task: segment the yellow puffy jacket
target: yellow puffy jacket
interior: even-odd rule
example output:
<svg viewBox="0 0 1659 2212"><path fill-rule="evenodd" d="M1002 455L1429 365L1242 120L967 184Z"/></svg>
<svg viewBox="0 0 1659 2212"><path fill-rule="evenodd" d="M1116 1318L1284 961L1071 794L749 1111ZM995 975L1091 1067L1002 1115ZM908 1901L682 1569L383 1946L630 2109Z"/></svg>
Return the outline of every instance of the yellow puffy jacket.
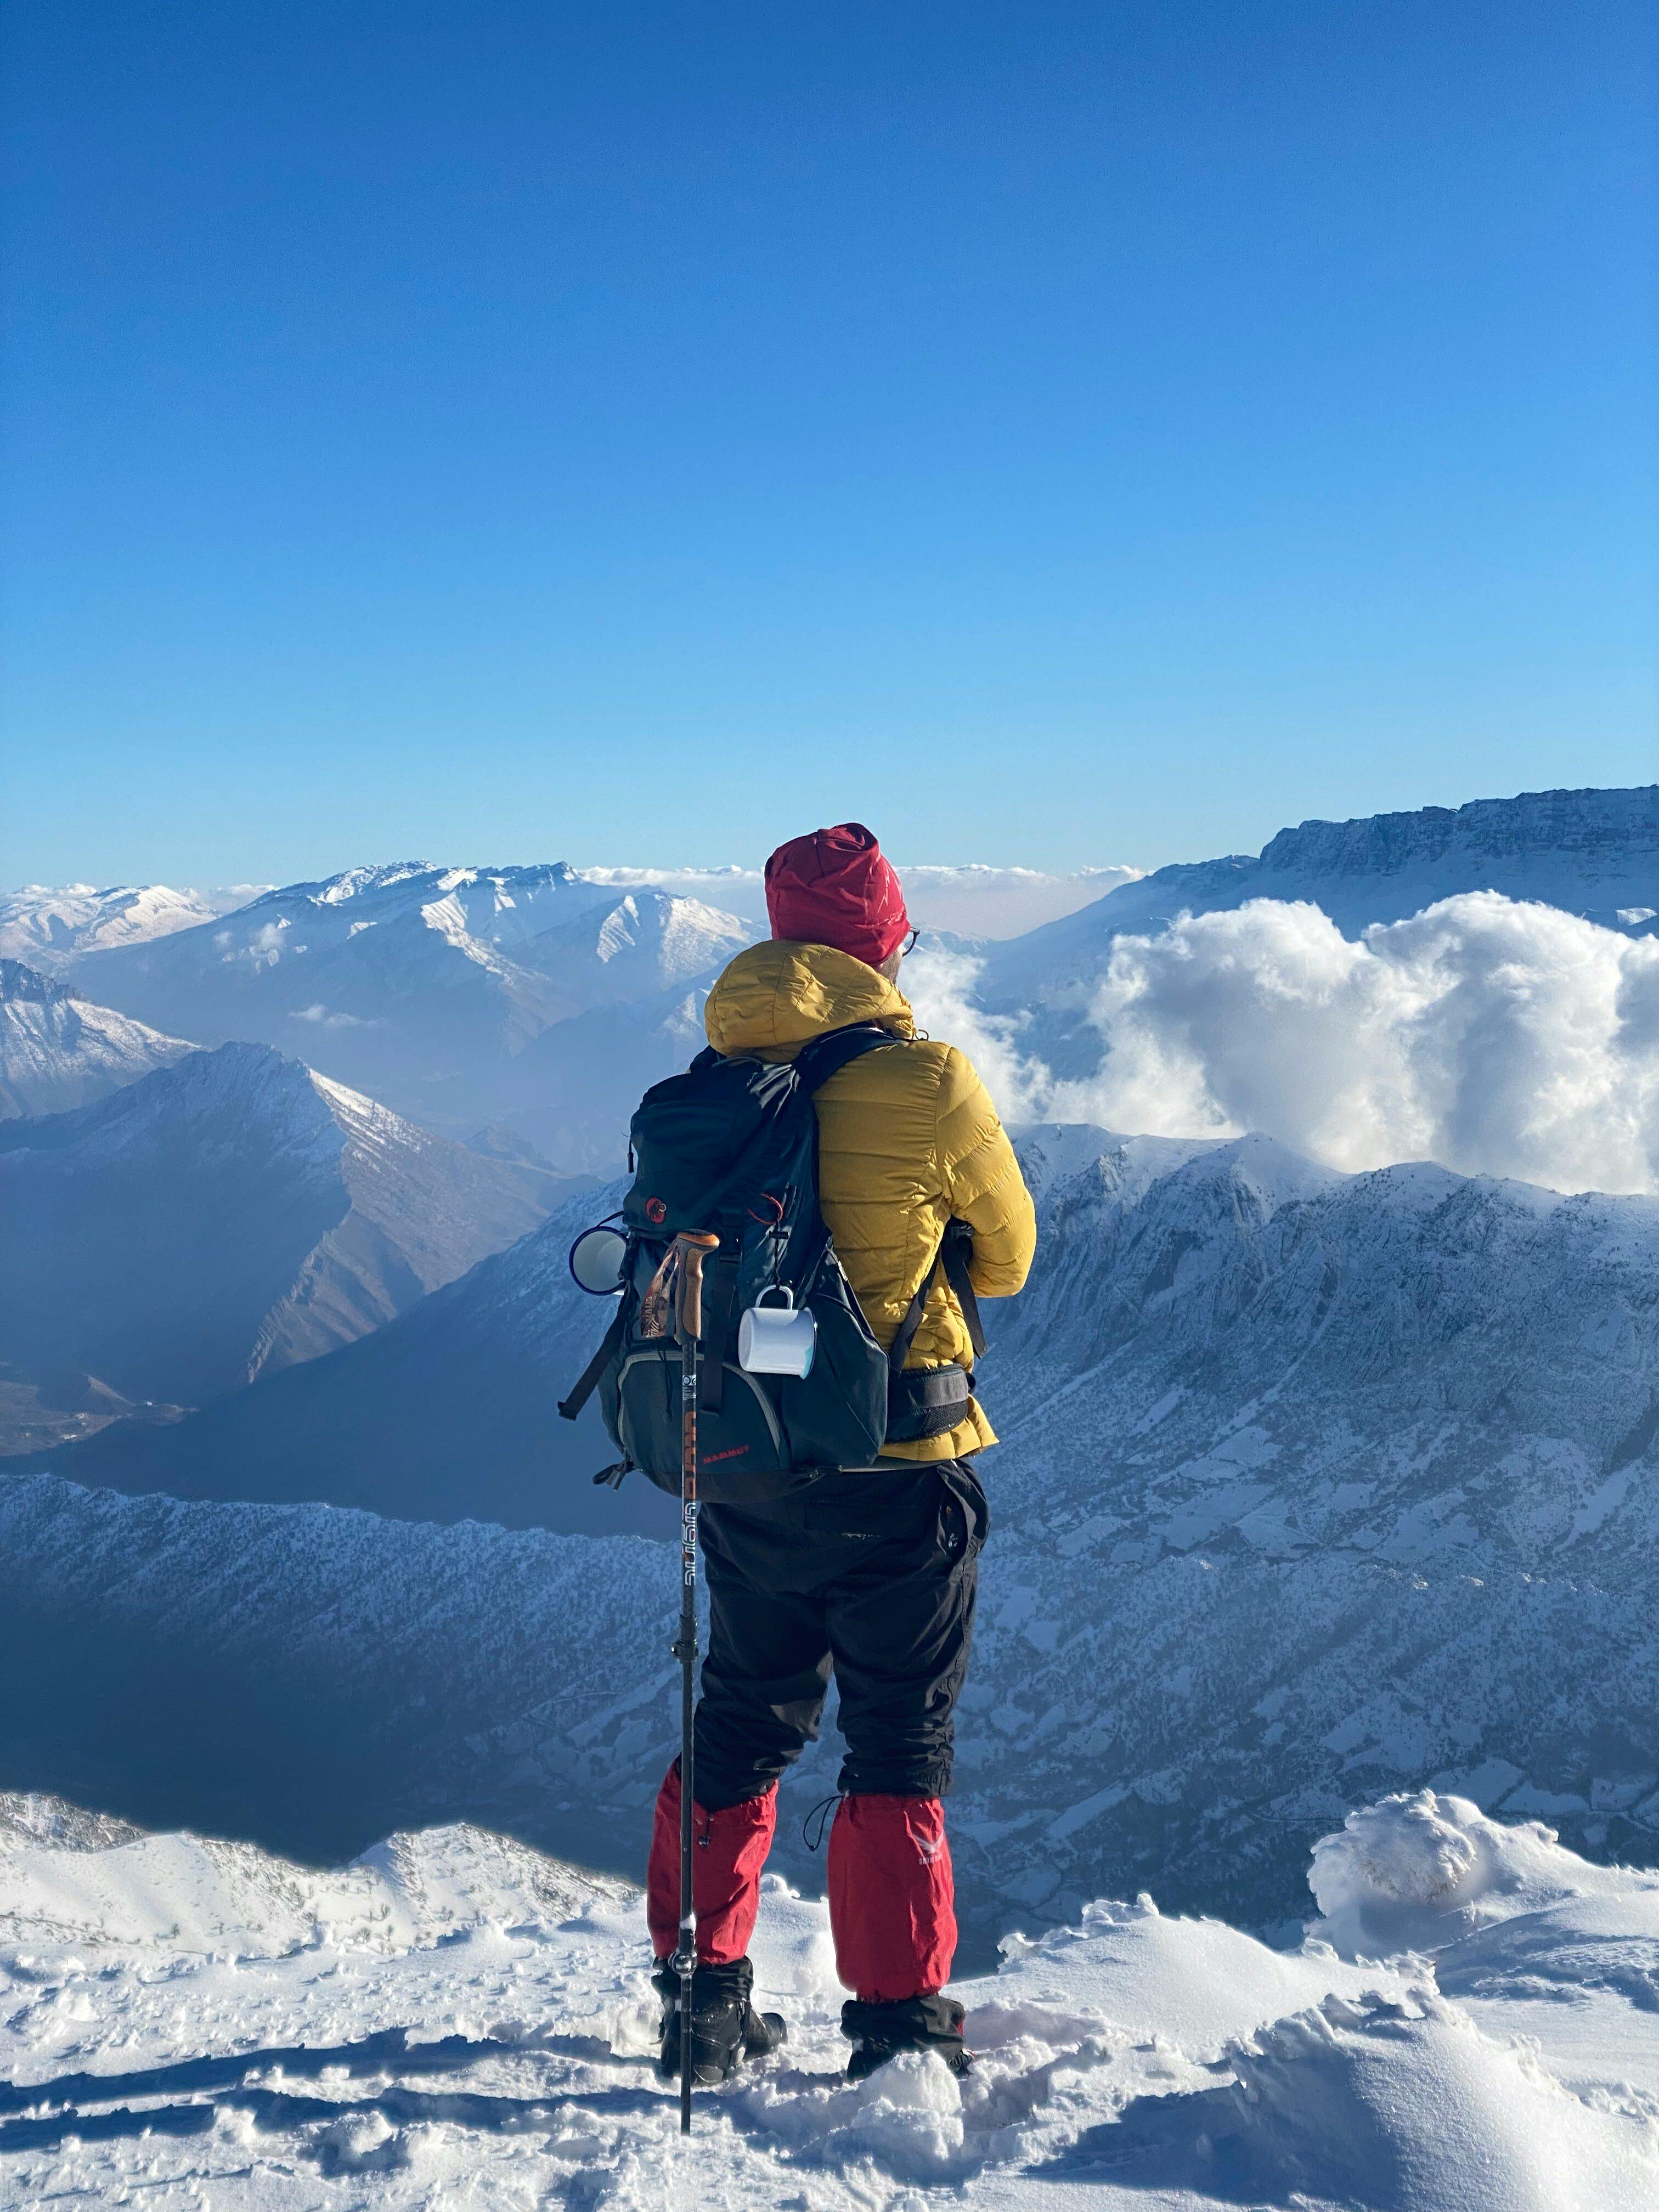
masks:
<svg viewBox="0 0 1659 2212"><path fill-rule="evenodd" d="M787 1062L812 1036L858 1022L878 1022L903 1042L900 1048L866 1054L837 1072L817 1091L820 1206L853 1288L879 1342L890 1346L954 1215L974 1230L970 1279L981 1297L1012 1296L1024 1285L1036 1248L1034 1210L1007 1137L973 1065L957 1047L916 1037L913 1012L898 988L860 960L826 945L769 940L744 950L724 970L708 998L704 1024L710 1043L720 1053ZM972 1362L971 1345L959 1305L941 1275L935 1280L905 1364L913 1368ZM886 1447L887 1455L923 1461L959 1456L997 1441L982 1410L971 1401L969 1417L947 1434Z"/></svg>

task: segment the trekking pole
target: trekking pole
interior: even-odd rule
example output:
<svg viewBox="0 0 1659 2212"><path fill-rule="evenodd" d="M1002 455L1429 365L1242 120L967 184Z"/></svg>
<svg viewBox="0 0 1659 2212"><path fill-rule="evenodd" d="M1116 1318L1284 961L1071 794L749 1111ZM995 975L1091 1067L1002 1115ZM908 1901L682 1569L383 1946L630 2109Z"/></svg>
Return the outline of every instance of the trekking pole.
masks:
<svg viewBox="0 0 1659 2212"><path fill-rule="evenodd" d="M680 1979L680 2133L689 2136L691 2124L693 1982L696 1963L696 1925L694 1900L694 1723L696 1642L696 1599L697 1516L696 1426L702 1261L720 1243L716 1235L684 1231L677 1236L676 1332L682 1349L681 1559L682 1573L679 1633L672 1650L682 1666L680 1783L681 1805L681 1870L678 1944L672 1963Z"/></svg>

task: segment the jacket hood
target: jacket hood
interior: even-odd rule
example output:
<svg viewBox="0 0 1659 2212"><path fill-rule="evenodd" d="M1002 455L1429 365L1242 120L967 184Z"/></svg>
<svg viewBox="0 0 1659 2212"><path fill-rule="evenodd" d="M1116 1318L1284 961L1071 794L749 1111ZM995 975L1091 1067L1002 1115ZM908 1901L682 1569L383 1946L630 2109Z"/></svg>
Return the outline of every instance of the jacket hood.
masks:
<svg viewBox="0 0 1659 2212"><path fill-rule="evenodd" d="M746 1054L787 1061L811 1039L827 1031L861 1022L877 1022L902 1039L915 1036L912 1009L899 989L862 960L824 945L771 940L752 945L734 957L712 988L705 1008L705 1030L710 1044L724 1055Z"/></svg>

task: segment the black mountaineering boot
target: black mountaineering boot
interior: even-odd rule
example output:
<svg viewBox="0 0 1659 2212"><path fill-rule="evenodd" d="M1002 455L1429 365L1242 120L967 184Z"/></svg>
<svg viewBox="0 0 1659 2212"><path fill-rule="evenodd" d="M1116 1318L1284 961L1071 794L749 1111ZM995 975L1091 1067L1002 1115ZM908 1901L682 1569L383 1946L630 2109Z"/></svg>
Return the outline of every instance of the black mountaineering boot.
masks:
<svg viewBox="0 0 1659 2212"><path fill-rule="evenodd" d="M746 1956L726 1965L698 1964L693 1978L691 2057L693 2081L696 2087L712 2086L730 2079L742 2061L767 2056L787 2039L786 2022L778 2013L757 2014L750 2002L753 1979L752 1964ZM665 2004L659 2039L659 2071L665 2080L678 2080L681 2057L680 1978L666 1961L659 1963L652 1980Z"/></svg>
<svg viewBox="0 0 1659 2212"><path fill-rule="evenodd" d="M842 2005L842 2031L854 2045L847 2069L848 2081L862 2081L889 2060L904 2051L933 2050L955 2075L966 2074L972 2062L963 2042L964 2008L960 2003L936 1993L895 2002L867 2003L850 1999Z"/></svg>

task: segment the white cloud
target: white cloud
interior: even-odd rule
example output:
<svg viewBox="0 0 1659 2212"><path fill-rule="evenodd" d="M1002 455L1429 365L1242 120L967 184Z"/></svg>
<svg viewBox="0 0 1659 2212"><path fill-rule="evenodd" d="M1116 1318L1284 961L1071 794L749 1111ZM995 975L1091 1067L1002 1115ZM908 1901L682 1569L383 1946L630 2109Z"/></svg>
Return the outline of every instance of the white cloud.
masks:
<svg viewBox="0 0 1659 2212"><path fill-rule="evenodd" d="M362 1018L330 1009L319 1001L305 1007L291 1010L290 1018L334 1030L383 1028L389 1025L384 1018Z"/></svg>
<svg viewBox="0 0 1659 2212"><path fill-rule="evenodd" d="M1138 878L1145 871L1128 866L1107 866L1061 874L1017 867L966 866L903 866L899 868L912 921L925 928L991 939L1007 939L1094 902L1123 884Z"/></svg>
<svg viewBox="0 0 1659 2212"><path fill-rule="evenodd" d="M973 1001L973 988L983 963L963 955L927 947L911 954L903 963L899 981L925 1035L958 1045L973 1060L1006 1121L1062 1118L1058 1101L1065 1090L1042 1062L1023 1052L1019 1042L1023 1024L1017 1018L985 1014ZM1090 1115L1076 1112L1063 1118L1090 1119Z"/></svg>
<svg viewBox="0 0 1659 2212"><path fill-rule="evenodd" d="M908 910L919 927L995 940L1011 938L1092 902L1144 872L1128 866L1114 866L1059 874L1019 867L966 864L950 866L898 866ZM587 881L623 888L647 885L696 899L763 927L767 919L762 872L734 866L708 869L653 869L617 866L586 867L579 872Z"/></svg>
<svg viewBox="0 0 1659 2212"><path fill-rule="evenodd" d="M1063 1081L1021 1048L1021 1024L983 1017L969 1003L974 963L934 956L907 965L905 981L927 1027L973 1053L1007 1117L1088 1121L1139 1133L1229 1135L1258 1129L1328 1164L1352 1170L1428 1157L1461 1172L1507 1175L1564 1190L1659 1191L1659 942L1626 938L1556 908L1478 891L1443 901L1407 921L1374 926L1352 942L1314 905L1258 900L1231 912L1183 917L1154 937L1120 937L1089 1012L1105 1047L1100 1073L1085 1081Z"/></svg>
<svg viewBox="0 0 1659 2212"><path fill-rule="evenodd" d="M260 924L244 943L237 944L234 932L228 929L215 933L214 944L222 950L222 964L233 965L245 963L256 968L275 968L285 950L304 952L304 945L289 945L283 933L289 927L287 918Z"/></svg>

